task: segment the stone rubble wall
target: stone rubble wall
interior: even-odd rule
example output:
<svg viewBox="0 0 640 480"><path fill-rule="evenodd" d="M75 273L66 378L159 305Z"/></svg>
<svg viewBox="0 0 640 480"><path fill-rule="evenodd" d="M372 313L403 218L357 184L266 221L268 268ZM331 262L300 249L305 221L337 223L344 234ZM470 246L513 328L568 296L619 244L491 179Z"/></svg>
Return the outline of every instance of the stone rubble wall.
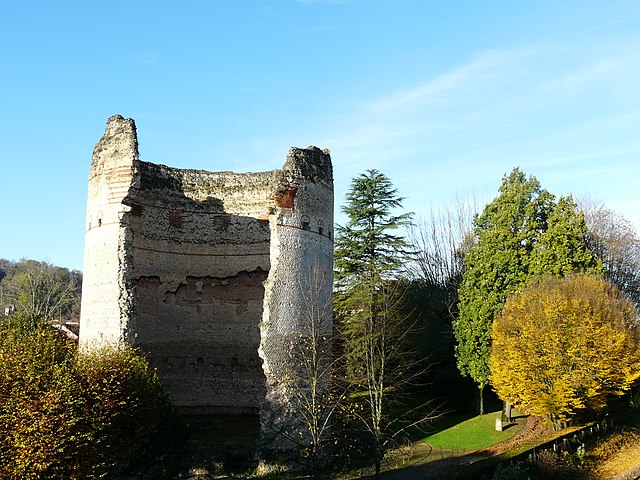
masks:
<svg viewBox="0 0 640 480"><path fill-rule="evenodd" d="M268 280L265 284L265 313L260 351L267 380L267 399L262 405L261 418L263 425L262 443L271 451L287 450L288 439L278 432L283 431L296 435L305 429L290 431L292 425L296 425L297 405L288 401L290 397L301 394L290 382L301 373L291 361L296 357L300 335L307 335L309 316L316 310L330 303L332 284L333 248L333 195L328 198L327 192L332 190L332 185L324 179L332 177L316 167L322 166L322 161L309 162L304 151L291 149L284 167L288 174L288 182L295 195L293 208L282 208L271 218L272 226L271 256L272 264ZM326 334L331 335L331 313L329 308L325 326ZM317 180L310 182L309 177Z"/></svg>
<svg viewBox="0 0 640 480"><path fill-rule="evenodd" d="M240 413L260 411L264 441L275 448L286 448L271 426L275 423L297 429L297 418L286 383L287 372L297 370L290 348L303 329L305 313L310 307L304 288L319 271L323 273L322 302L331 297L333 261L333 185L331 161L327 150L291 148L282 170L244 174L178 169L140 161L134 120L116 116L109 118L104 135L95 147L89 178L80 343L83 349L108 344L132 343L147 351L175 405L201 412Z"/></svg>

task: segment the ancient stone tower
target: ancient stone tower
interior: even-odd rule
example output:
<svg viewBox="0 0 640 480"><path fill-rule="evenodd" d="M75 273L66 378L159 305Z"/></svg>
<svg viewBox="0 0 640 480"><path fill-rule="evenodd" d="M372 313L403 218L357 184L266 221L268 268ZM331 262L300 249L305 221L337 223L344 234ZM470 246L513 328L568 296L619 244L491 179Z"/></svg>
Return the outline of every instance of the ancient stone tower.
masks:
<svg viewBox="0 0 640 480"><path fill-rule="evenodd" d="M135 121L116 115L108 119L105 133L94 149L89 179L80 340L83 349L104 344L132 343L147 351L175 405L197 411L219 413L260 413L262 441L277 449L283 440L273 433L272 424L294 429L298 420L291 404L291 389L285 384L297 367L291 349L304 330L310 307L309 285L322 276L311 302L317 305L330 305L333 258L333 181L330 154L312 146L306 149L291 148L282 170L243 174L176 169L139 160ZM322 317L328 334L331 330L330 309Z"/></svg>

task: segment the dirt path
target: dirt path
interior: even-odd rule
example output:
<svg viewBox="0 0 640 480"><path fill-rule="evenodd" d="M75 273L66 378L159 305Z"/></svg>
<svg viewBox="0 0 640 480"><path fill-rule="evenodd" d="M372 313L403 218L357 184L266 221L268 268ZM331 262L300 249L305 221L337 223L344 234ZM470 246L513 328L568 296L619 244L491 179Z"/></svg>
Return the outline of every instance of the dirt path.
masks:
<svg viewBox="0 0 640 480"><path fill-rule="evenodd" d="M405 466L398 465L398 469L383 473L383 480L403 480L432 479L439 478L470 462L496 455L510 449L531 441L547 433L548 429L544 426L539 418L528 417L524 419L525 423L523 429L510 439L486 449L471 452L436 449L423 442L417 442L413 444L413 451L409 459L405 462Z"/></svg>

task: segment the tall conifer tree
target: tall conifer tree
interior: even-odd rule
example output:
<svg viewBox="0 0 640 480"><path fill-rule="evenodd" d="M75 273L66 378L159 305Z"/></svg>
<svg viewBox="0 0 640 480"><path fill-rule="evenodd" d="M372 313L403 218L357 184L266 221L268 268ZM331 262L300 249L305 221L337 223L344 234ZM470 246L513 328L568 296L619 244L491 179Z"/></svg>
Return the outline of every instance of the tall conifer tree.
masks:
<svg viewBox="0 0 640 480"><path fill-rule="evenodd" d="M402 378L401 372L393 367L399 365L398 356L407 331L394 305L397 300L394 280L401 272L411 254L411 246L398 231L411 223L412 213L394 214L395 210L402 208L402 200L389 178L377 170L368 170L353 180L342 209L347 217L347 225L338 227L335 246L336 286L335 300L336 316L344 335L344 347L346 355L348 378L361 393L358 397L364 400L361 418L374 443L376 472L379 477L381 461L385 446L384 417L386 393L390 385L400 385Z"/></svg>

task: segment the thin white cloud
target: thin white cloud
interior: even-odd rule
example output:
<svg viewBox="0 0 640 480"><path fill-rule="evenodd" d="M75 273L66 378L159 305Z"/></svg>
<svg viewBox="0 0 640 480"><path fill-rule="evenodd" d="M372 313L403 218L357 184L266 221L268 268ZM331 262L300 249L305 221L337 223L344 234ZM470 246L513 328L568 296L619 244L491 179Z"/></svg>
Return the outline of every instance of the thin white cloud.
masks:
<svg viewBox="0 0 640 480"><path fill-rule="evenodd" d="M637 188L638 175L629 169L625 175L620 173L640 151L640 137L636 134L640 111L640 92L636 85L640 74L640 45L629 43L591 49L587 46L562 46L542 45L529 48L485 52L469 62L408 89L393 92L363 103L349 114L324 144L330 147L334 155L336 172L349 179L366 168L380 168L392 178L402 178L409 190L400 192L408 196L437 197L452 189L483 189L490 185L498 185L502 175L517 165L525 166L533 176L541 173L558 185L559 193L592 191L604 200L628 207L632 201L622 202L616 191L629 195ZM598 181L606 171L607 186Z"/></svg>
<svg viewBox="0 0 640 480"><path fill-rule="evenodd" d="M339 149L358 150L369 159L373 150L377 158L397 158L398 152L404 148L412 149L423 140L435 136L441 139L443 135L483 126L485 115L475 119L474 114L486 104L487 100L496 97L504 82L505 72L516 70L516 66L532 52L526 50L489 51L479 55L470 62L409 89L394 92L362 104L351 113L337 133L327 139L325 143ZM404 145L405 140L413 146Z"/></svg>
<svg viewBox="0 0 640 480"><path fill-rule="evenodd" d="M610 27L619 25L624 23L628 23L629 21L637 19L637 17L632 17L634 18L629 18L612 21L601 24L579 31L580 34L589 33L599 30L605 29Z"/></svg>
<svg viewBox="0 0 640 480"><path fill-rule="evenodd" d="M443 74L416 87L394 93L376 100L364 106L365 110L381 114L407 109L414 109L434 101L441 101L471 90L477 89L478 85L485 85L493 81L499 80L500 73L528 54L526 51L517 51L491 51L483 53L470 62Z"/></svg>
<svg viewBox="0 0 640 480"><path fill-rule="evenodd" d="M640 70L640 43L622 51L615 52L615 55L592 59L584 63L543 81L536 90L537 95L560 97L569 95L574 96L579 94L586 89L599 88L601 94L609 95L617 93L616 87L626 91L632 88L634 93L638 92L636 83ZM604 90L608 86L610 91Z"/></svg>

